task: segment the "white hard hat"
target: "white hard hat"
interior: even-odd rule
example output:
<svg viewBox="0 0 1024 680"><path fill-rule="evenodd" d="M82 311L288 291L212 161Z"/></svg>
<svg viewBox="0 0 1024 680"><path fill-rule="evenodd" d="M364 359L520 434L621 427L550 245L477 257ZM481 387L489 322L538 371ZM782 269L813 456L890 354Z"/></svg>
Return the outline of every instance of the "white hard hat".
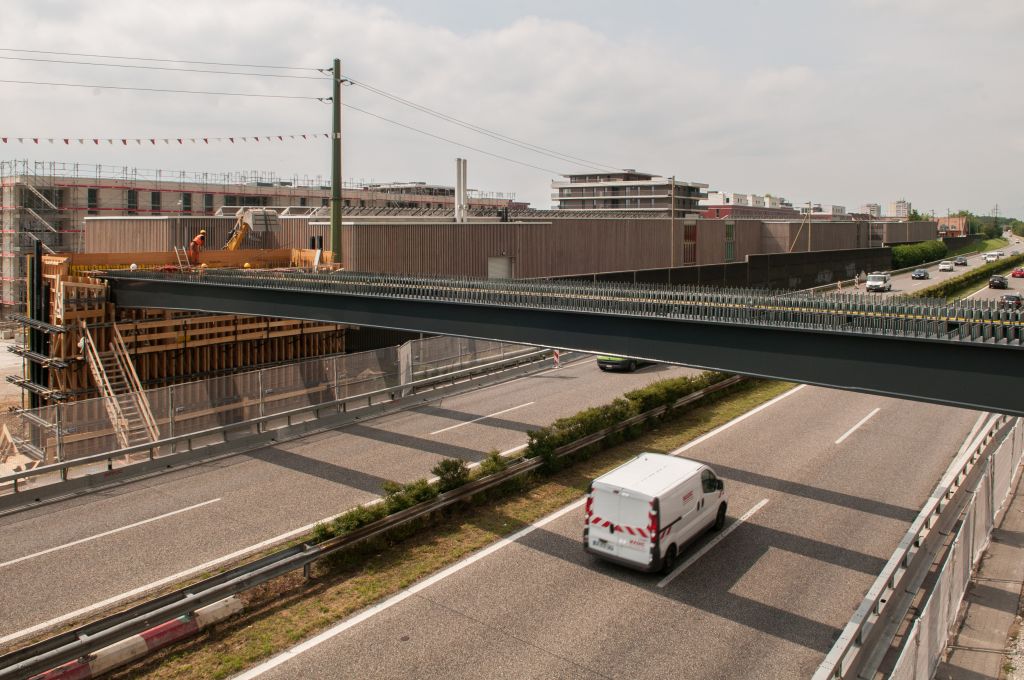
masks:
<svg viewBox="0 0 1024 680"><path fill-rule="evenodd" d="M131 263L129 268L131 271L135 271L138 270L138 265L135 263Z"/></svg>

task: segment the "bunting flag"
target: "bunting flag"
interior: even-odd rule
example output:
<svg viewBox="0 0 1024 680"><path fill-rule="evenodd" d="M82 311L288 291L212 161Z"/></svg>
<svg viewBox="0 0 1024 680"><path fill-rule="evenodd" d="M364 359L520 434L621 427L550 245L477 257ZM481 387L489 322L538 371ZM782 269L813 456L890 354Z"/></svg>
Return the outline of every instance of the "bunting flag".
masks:
<svg viewBox="0 0 1024 680"><path fill-rule="evenodd" d="M113 145L119 142L124 146L134 143L139 146L148 141L152 147L160 143L168 145L173 141L180 145L201 143L205 144L218 143L240 144L253 142L257 143L261 142L280 143L299 140L308 141L319 139L331 139L336 136L331 133L297 133L284 135L263 135L247 137L238 136L222 137L180 137L158 138L84 138L15 137L0 136L0 140L3 144L14 143L39 145L42 139L50 144L63 142L64 146L74 143L81 145L91 142L95 145L104 144ZM340 132L337 137L341 137Z"/></svg>

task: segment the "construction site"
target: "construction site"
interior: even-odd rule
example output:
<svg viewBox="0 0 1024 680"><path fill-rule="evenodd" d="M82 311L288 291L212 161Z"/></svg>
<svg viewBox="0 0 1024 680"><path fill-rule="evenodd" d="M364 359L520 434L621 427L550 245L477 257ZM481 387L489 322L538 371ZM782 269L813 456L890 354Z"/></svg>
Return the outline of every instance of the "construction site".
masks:
<svg viewBox="0 0 1024 680"><path fill-rule="evenodd" d="M278 408L335 399L356 384L394 385L402 379L393 351L421 339L414 333L297 320L117 306L97 272L114 269L186 269L337 270L492 278L610 277L617 280L803 287L844 277L888 259L889 244L935 239L935 222L871 224L865 222L704 219L656 211L535 210L506 196L469 191L461 158L454 188L416 183L345 186L339 245L332 244L328 203L330 190L319 178L282 180L271 175L212 176L18 162L0 164L3 238L3 311L8 330L23 333L23 342L9 341L7 349L21 358L23 371L6 377L22 394L1 406L11 409L0 432L0 473L153 442L174 434L242 420ZM440 339L431 349L419 348L405 361L464 365L497 350L452 339ZM804 275L784 279L767 270L794 271L798 259ZM342 361L361 352L363 359Z"/></svg>

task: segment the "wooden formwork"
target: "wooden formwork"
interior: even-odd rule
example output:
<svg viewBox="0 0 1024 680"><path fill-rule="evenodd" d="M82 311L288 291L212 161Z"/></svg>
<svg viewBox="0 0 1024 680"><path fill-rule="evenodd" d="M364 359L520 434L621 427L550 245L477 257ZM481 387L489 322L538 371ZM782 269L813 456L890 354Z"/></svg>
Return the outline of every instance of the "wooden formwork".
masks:
<svg viewBox="0 0 1024 680"><path fill-rule="evenodd" d="M43 256L43 274L50 290L50 324L63 327L66 332L51 335L50 357L67 362L68 368L50 368L50 386L76 399L98 396L80 347L82 336L81 325L84 321L101 351L108 347L116 324L143 386L154 387L190 381L345 351L343 325L250 316L207 314L169 310L118 308L109 301L107 283L88 274L101 269L127 268L132 264L145 268L174 266L174 253L75 253ZM283 249L275 250L205 251L199 261L211 267L241 267L246 262L253 268L311 267L317 251Z"/></svg>

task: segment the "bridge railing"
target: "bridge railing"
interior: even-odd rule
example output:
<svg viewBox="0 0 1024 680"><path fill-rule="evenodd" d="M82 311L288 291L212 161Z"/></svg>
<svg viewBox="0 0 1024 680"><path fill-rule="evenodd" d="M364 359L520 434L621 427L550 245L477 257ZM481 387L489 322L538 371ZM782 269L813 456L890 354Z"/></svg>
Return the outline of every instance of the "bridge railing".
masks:
<svg viewBox="0 0 1024 680"><path fill-rule="evenodd" d="M840 635L812 678L822 680L875 676L936 557L948 546L937 580L908 633L890 676L894 678L932 678L956 618L958 609L971 574L989 540L991 529L1007 498L1024 453L1024 422L1019 418L994 415L960 451ZM946 537L955 534L950 546Z"/></svg>
<svg viewBox="0 0 1024 680"><path fill-rule="evenodd" d="M748 288L727 289L704 286L643 285L608 282L553 281L425 277L339 272L324 274L231 270L167 273L140 270L135 272L119 271L101 274L112 281L151 280L193 285L292 291L302 293L398 299L440 303L521 308L769 327L792 328L840 333L867 334L1020 347L1024 341L1024 318L1020 310L1003 308L997 300L970 299L951 302L939 298L879 297L858 293L828 296Z"/></svg>

